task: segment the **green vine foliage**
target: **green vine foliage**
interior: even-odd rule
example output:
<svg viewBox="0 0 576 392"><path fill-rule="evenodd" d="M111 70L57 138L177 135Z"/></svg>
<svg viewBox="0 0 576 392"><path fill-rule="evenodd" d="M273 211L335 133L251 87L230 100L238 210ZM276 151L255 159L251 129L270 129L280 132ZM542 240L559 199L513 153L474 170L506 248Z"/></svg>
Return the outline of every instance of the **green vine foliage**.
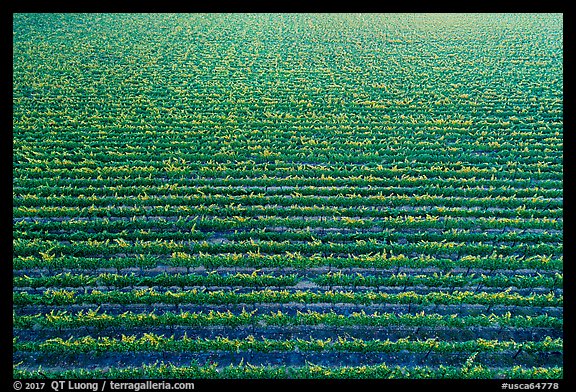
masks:
<svg viewBox="0 0 576 392"><path fill-rule="evenodd" d="M18 14L13 14L13 151L12 158L13 374L15 378L485 378L557 379L563 377L563 20L561 14ZM115 360L125 367L106 367ZM286 357L290 366L277 362Z"/></svg>

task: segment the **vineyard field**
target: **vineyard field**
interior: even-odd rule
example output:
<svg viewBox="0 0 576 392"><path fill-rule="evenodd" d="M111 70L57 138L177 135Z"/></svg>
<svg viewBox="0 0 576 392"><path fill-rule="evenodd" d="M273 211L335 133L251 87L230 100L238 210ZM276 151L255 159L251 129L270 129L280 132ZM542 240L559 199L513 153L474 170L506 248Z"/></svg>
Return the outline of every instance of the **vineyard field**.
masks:
<svg viewBox="0 0 576 392"><path fill-rule="evenodd" d="M13 374L15 378L197 378L558 379L563 377L563 16L556 14L37 14L13 14Z"/></svg>

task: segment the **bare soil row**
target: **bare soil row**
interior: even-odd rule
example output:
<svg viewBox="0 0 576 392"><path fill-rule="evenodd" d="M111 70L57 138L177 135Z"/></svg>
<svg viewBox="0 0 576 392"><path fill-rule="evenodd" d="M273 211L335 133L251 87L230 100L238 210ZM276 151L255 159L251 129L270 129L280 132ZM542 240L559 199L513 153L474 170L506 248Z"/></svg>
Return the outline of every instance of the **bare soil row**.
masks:
<svg viewBox="0 0 576 392"><path fill-rule="evenodd" d="M137 267L123 268L99 268L91 269L79 268L75 269L69 268L50 269L46 268L30 268L14 270L13 276L51 276L64 273L81 273L87 275L97 275L106 273L133 274L140 276L155 276L161 274L191 274L205 275L216 272L222 274L251 274L255 272L277 276L295 274L302 277L313 278L330 273L338 273L355 276L358 274L385 277L400 274L411 276L441 274L451 273L453 275L461 274L466 276L471 275L479 276L483 274L489 276L497 275L514 276L518 275L525 276L553 276L557 273L562 273L562 270L544 270L527 268L521 269L507 269L505 264L500 268L491 270L479 268L469 268L457 267L446 269L431 267L413 268L409 267L379 268L374 267L364 268L359 267L341 268L330 266L304 268L284 267L264 267L260 268L236 266L232 267L214 267L200 266L187 268L183 267L176 267L162 262L169 257L164 257L159 259L158 265L152 268L141 268Z"/></svg>

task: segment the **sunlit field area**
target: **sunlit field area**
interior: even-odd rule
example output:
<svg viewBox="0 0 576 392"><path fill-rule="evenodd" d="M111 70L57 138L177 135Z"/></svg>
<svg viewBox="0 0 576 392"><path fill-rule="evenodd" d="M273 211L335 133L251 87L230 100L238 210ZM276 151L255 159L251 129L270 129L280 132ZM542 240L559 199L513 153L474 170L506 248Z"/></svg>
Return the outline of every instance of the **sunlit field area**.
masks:
<svg viewBox="0 0 576 392"><path fill-rule="evenodd" d="M13 31L13 373L15 378L547 378L563 378L563 19L561 14L14 14Z"/></svg>

